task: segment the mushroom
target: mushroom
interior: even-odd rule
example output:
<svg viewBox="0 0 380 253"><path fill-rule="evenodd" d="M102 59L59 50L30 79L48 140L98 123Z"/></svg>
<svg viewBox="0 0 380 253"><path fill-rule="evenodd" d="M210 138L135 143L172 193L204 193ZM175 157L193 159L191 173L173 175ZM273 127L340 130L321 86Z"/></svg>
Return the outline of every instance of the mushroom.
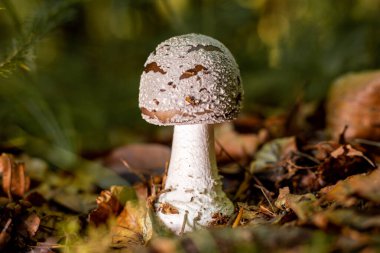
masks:
<svg viewBox="0 0 380 253"><path fill-rule="evenodd" d="M213 124L232 120L236 118L241 108L243 92L239 68L234 58L228 49L220 42L208 36L197 34L188 34L174 37L161 43L149 56L145 64L140 82L139 105L143 117L147 122L158 125L174 125L174 131L171 156L164 188L155 205L158 217L175 233L187 232L199 228L211 226L218 218L230 216L234 210L234 206L223 191L221 180L217 168L214 144L214 131Z"/></svg>

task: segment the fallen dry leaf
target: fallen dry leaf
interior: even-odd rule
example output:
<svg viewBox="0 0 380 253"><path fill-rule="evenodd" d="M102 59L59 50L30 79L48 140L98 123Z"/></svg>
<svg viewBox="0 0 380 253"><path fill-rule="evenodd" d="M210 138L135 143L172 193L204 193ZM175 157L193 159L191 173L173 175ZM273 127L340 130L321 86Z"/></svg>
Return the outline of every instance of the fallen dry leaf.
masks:
<svg viewBox="0 0 380 253"><path fill-rule="evenodd" d="M25 165L22 163L17 163L11 155L5 154L0 155L0 170L2 173L2 184L3 190L7 195L9 199L12 199L12 196L23 197L26 191L28 191L30 186L30 180L28 176L26 176L25 169Z"/></svg>
<svg viewBox="0 0 380 253"><path fill-rule="evenodd" d="M127 201L136 200L136 195L133 188L128 186L114 186L109 190L103 190L97 198L96 202L98 206L93 210L89 214L88 218L89 222L96 225L105 224L108 220L110 218L118 215L121 211Z"/></svg>
<svg viewBox="0 0 380 253"><path fill-rule="evenodd" d="M120 204L117 200L116 197L112 196L111 192L107 190L105 190L100 193L100 195L96 200L98 207L93 210L90 212L88 218L89 222L97 226L103 224L107 222L109 218L117 214L120 210Z"/></svg>
<svg viewBox="0 0 380 253"><path fill-rule="evenodd" d="M331 156L336 159L340 156L345 155L349 157L359 157L365 159L368 163L374 167L376 167L374 163L366 156L363 153L363 152L354 148L349 144L345 145L343 145L338 148L332 152L331 151Z"/></svg>
<svg viewBox="0 0 380 253"><path fill-rule="evenodd" d="M294 194L290 194L289 188L287 187L281 189L278 198L275 203L276 207L280 209L287 210L292 210L296 214L298 218L301 223L305 223L311 220L314 214L319 208L314 204L317 200L314 194L310 193L299 195Z"/></svg>
<svg viewBox="0 0 380 253"><path fill-rule="evenodd" d="M251 163L250 168L250 173L258 173L263 172L266 170L270 170L280 162L284 157L286 155L290 152L295 151L296 149L295 137L287 137L285 138L281 138L273 140L265 144L256 154L256 159Z"/></svg>
<svg viewBox="0 0 380 253"><path fill-rule="evenodd" d="M150 240L153 234L153 229L149 214L145 202L133 201L127 201L126 205L121 213L117 218L117 225L113 228L112 243L113 247L117 247L118 248L122 247L131 248L139 246L144 245Z"/></svg>
<svg viewBox="0 0 380 253"><path fill-rule="evenodd" d="M0 239L0 248L2 247L5 252L26 252L26 248L30 249L30 247L34 246L36 242L45 236L45 231L54 230L54 225L57 221L52 211L45 207L40 209L33 207L31 203L22 199L18 200L14 200L4 206L0 206L0 226L1 230Z"/></svg>
<svg viewBox="0 0 380 253"><path fill-rule="evenodd" d="M258 147L261 144L268 138L265 132L260 132L262 133L258 135L254 134L241 134L235 131L233 127L232 123L226 123L218 126L215 130L215 149L218 161L224 162L245 161L252 158Z"/></svg>
<svg viewBox="0 0 380 253"><path fill-rule="evenodd" d="M367 172L372 170L375 168L374 164L363 152L359 150L360 148L354 147L350 145L341 145L331 152L330 156L320 163L318 169L318 177L321 182L320 186L324 187L325 186L334 184L340 180L344 179L350 176Z"/></svg>
<svg viewBox="0 0 380 253"><path fill-rule="evenodd" d="M165 165L170 159L170 148L164 145L154 144L132 144L126 146L120 147L112 151L110 155L106 157L103 161L104 165L112 169L119 174L127 178L130 183L133 183L140 180L147 175L161 175L164 171Z"/></svg>
<svg viewBox="0 0 380 253"><path fill-rule="evenodd" d="M363 174L351 176L344 180L338 182L337 184L321 189L320 193L324 195L325 199L332 202L338 203L343 206L347 206L348 207L356 204L362 199L364 199L372 202L375 204L380 204L380 168L374 170L368 174Z"/></svg>
<svg viewBox="0 0 380 253"><path fill-rule="evenodd" d="M372 140L380 140L380 130L379 126L380 112L380 71L368 71L366 72L346 74L335 81L331 87L328 98L327 107L327 118L328 130L336 140L345 127L348 126L344 136L349 140L360 138Z"/></svg>
<svg viewBox="0 0 380 253"><path fill-rule="evenodd" d="M40 225L41 220L39 216L36 214L34 213L32 213L28 215L23 222L23 226L24 226L29 236L32 237L35 235Z"/></svg>
<svg viewBox="0 0 380 253"><path fill-rule="evenodd" d="M281 188L287 186L295 193L300 194L308 192L314 192L328 185L335 184L336 182L349 176L369 171L374 169L374 163L362 152L360 147L349 145L341 145L331 142L324 142L311 145L301 143L294 138L290 138L276 139L264 145L256 154L256 160L251 163L250 168L250 172L255 174L263 180L273 182L275 188Z"/></svg>

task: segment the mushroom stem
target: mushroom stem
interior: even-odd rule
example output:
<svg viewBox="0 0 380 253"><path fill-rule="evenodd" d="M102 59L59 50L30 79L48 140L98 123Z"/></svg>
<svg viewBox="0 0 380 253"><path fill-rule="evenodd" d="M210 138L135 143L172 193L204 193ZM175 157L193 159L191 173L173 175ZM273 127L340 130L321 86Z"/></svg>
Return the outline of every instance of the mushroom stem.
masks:
<svg viewBox="0 0 380 253"><path fill-rule="evenodd" d="M222 183L217 170L214 142L214 130L213 125L205 124L195 124L193 125L178 125L174 127L174 132L171 157L165 187L168 191L160 195L157 205L159 209L158 215L163 222L172 230L176 233L180 233L183 226L184 218L188 211L185 232L194 230L199 227L209 226L217 217L230 215L233 211L233 205L222 190Z"/></svg>

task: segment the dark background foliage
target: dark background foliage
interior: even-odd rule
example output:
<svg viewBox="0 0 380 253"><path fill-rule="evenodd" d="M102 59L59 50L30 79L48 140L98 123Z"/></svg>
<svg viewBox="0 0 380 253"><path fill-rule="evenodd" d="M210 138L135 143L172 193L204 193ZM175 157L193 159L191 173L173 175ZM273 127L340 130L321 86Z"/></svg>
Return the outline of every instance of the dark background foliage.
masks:
<svg viewBox="0 0 380 253"><path fill-rule="evenodd" d="M77 154L85 152L101 152L126 143L148 140L158 128L150 125L141 119L137 101L140 75L146 58L158 43L172 36L188 33L202 33L219 39L231 50L240 66L245 90L244 113L259 113L265 115L286 111L300 95L307 101L322 101L333 79L343 73L379 68L380 62L380 18L380 1L374 0L321 1L307 0L99 0L44 1L40 0L2 0L0 5L0 146L4 149L15 148L46 156L46 151L54 147Z"/></svg>

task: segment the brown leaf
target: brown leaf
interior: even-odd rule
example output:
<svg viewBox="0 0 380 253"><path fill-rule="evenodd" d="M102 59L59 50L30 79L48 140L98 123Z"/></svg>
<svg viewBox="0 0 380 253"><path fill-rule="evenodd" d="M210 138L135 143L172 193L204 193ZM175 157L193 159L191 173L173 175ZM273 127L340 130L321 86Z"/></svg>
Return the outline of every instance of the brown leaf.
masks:
<svg viewBox="0 0 380 253"><path fill-rule="evenodd" d="M249 160L253 156L256 151L258 146L264 142L266 138L266 134L263 132L263 136L259 135L251 134L241 134L235 131L231 123L223 124L216 128L215 133L215 138L216 142L215 149L217 156L217 160L226 162L243 161Z"/></svg>
<svg viewBox="0 0 380 253"><path fill-rule="evenodd" d="M117 201L116 197L112 196L111 192L107 190L105 190L100 193L100 197L99 195L96 200L98 207L93 210L90 212L88 218L90 223L94 224L97 226L106 223L108 219L112 216L117 214L119 211L120 207L121 207L119 202Z"/></svg>
<svg viewBox="0 0 380 253"><path fill-rule="evenodd" d="M334 138L338 138L345 126L348 126L347 130L345 134L345 138L351 140L351 139L360 138L372 140L380 140L380 130L379 126L380 112L380 71L369 71L365 72L349 74L345 75L334 82L329 93L327 107L327 120L328 130Z"/></svg>
<svg viewBox="0 0 380 253"><path fill-rule="evenodd" d="M376 167L374 163L367 157L363 154L363 152L354 148L349 144L345 145L343 145L339 147L331 153L331 155L332 157L337 159L340 156L345 155L349 157L358 157L362 158L368 162L368 163L374 167Z"/></svg>
<svg viewBox="0 0 380 253"><path fill-rule="evenodd" d="M365 199L374 203L375 204L380 204L380 169L378 168L368 174L364 174L356 175L350 177L332 186L321 189L320 193L322 193L327 200L336 202L344 206L350 206L354 205L361 199Z"/></svg>
<svg viewBox="0 0 380 253"><path fill-rule="evenodd" d="M290 194L288 186L284 188L280 189L280 192L278 198L275 203L276 207L280 209L289 209L293 211L301 222L306 222L312 219L314 214L318 208L314 204L317 200L314 194L309 193L301 195Z"/></svg>
<svg viewBox="0 0 380 253"><path fill-rule="evenodd" d="M29 190L30 185L30 181L29 177L26 176L25 171L25 164L21 163L17 163L13 170L12 169L12 173L11 177L12 177L11 183L12 181L11 187L11 191L13 195L20 197L24 196L25 192Z"/></svg>
<svg viewBox="0 0 380 253"><path fill-rule="evenodd" d="M10 200L12 197L11 191L12 177L12 168L14 165L12 164L12 160L10 156L6 154L2 154L0 157L0 170L2 173L2 182L3 190L7 195Z"/></svg>
<svg viewBox="0 0 380 253"><path fill-rule="evenodd" d="M98 225L106 223L110 217L118 215L121 211L126 202L132 200L136 200L136 195L133 188L128 186L114 186L109 190L105 190L100 193L96 200L98 207L90 212L88 217L90 222L98 226Z"/></svg>
<svg viewBox="0 0 380 253"><path fill-rule="evenodd" d="M23 222L25 228L29 236L32 237L35 235L40 225L41 220L39 216L37 214L33 213L31 213Z"/></svg>
<svg viewBox="0 0 380 253"><path fill-rule="evenodd" d="M147 175L159 175L164 172L165 164L169 161L170 157L170 148L166 146L157 144L132 144L126 146L120 147L111 152L109 156L105 158L104 162L105 166L110 168L122 175L126 177L130 183L141 180Z"/></svg>
<svg viewBox="0 0 380 253"><path fill-rule="evenodd" d="M332 152L340 147L340 145L338 142L332 141L323 141L316 144L305 147L306 151L311 151L314 155L314 156L317 160L322 162L330 157Z"/></svg>
<svg viewBox="0 0 380 253"><path fill-rule="evenodd" d="M344 151L344 146L341 146L335 150L332 152L331 151L331 156L335 158L338 158L339 156L344 155L345 149Z"/></svg>
<svg viewBox="0 0 380 253"><path fill-rule="evenodd" d="M285 138L279 138L271 141L265 144L256 154L256 160L253 161L250 166L250 173L259 173L272 168L284 158L284 156L293 151L296 150L296 145L294 137L289 137Z"/></svg>
<svg viewBox="0 0 380 253"><path fill-rule="evenodd" d="M2 182L4 192L7 194L8 198L12 199L12 196L23 197L26 191L28 191L30 186L30 181L29 177L25 173L25 165L22 163L16 163L11 155L5 154L0 155L0 170L3 174L3 184Z"/></svg>
<svg viewBox="0 0 380 253"><path fill-rule="evenodd" d="M146 207L144 201L143 203L136 201L127 201L127 202L123 210L117 219L117 225L113 230L112 243L113 247L117 247L118 248L123 247L132 248L137 246L144 245L149 241L152 236L153 232L152 224Z"/></svg>

